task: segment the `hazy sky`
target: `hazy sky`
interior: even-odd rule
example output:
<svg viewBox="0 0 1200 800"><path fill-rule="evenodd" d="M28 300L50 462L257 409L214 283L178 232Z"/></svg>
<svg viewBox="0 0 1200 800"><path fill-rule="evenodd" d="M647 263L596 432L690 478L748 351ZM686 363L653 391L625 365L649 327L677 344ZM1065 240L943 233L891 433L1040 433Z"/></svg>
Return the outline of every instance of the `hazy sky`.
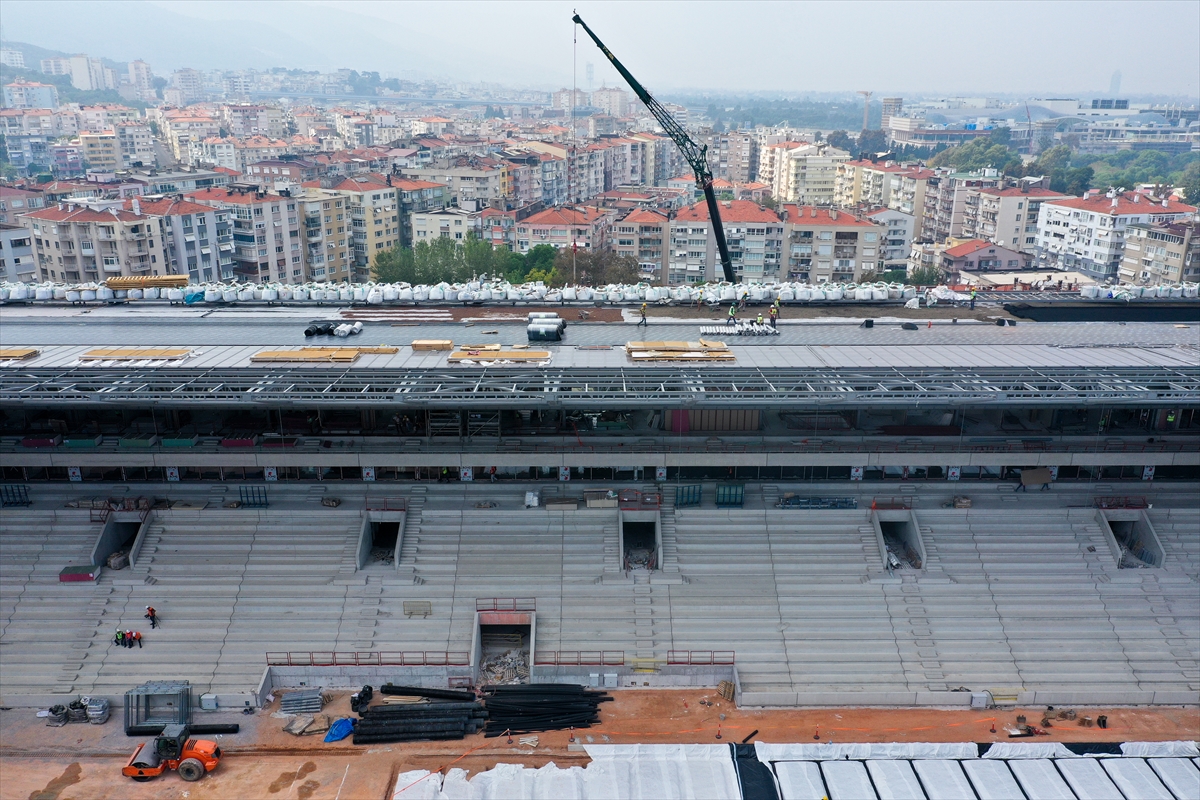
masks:
<svg viewBox="0 0 1200 800"><path fill-rule="evenodd" d="M728 2L693 0L674 2L591 0L527 2L512 0L415 2L346 0L3 0L0 31L5 39L121 60L143 57L161 74L186 65L204 69L282 66L326 70L342 67L541 87L571 85L573 7L635 75L653 90L829 92L871 89L879 93L976 94L1012 92L1045 95L1107 94L1113 71L1122 72L1121 94L1197 95L1200 91L1200 4L1196 0L1058 1L988 1ZM579 84L584 87L587 61L595 65L595 86L619 84L620 78L581 31L577 54Z"/></svg>

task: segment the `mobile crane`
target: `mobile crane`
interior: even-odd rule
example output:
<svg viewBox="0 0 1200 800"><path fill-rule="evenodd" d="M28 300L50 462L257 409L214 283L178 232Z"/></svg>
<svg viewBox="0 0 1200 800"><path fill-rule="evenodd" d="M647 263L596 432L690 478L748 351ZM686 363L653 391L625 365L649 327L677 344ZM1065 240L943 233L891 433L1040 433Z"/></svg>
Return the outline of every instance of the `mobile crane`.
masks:
<svg viewBox="0 0 1200 800"><path fill-rule="evenodd" d="M585 31L621 75L676 145L692 169L698 185L703 189L725 279L732 284L738 282L733 269L721 220L719 206L713 187L713 176L707 161L707 146L698 145L674 118L629 72L576 13L571 19Z"/></svg>

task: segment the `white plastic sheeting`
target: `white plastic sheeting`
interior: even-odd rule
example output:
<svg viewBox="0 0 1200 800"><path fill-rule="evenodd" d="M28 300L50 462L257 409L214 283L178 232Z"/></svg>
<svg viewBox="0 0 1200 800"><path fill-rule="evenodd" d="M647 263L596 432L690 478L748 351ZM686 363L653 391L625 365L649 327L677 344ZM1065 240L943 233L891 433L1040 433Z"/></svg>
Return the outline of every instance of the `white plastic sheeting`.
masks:
<svg viewBox="0 0 1200 800"><path fill-rule="evenodd" d="M1006 764L1003 761L977 759L960 762L980 800L1027 800Z"/></svg>
<svg viewBox="0 0 1200 800"><path fill-rule="evenodd" d="M1105 770L1126 797L1142 800L1174 800L1172 793L1165 787L1151 768L1140 758L1113 758L1101 760Z"/></svg>
<svg viewBox="0 0 1200 800"><path fill-rule="evenodd" d="M913 761L913 767L923 783L927 797L931 800L961 800L965 798L971 798L974 793L958 761L940 760Z"/></svg>
<svg viewBox="0 0 1200 800"><path fill-rule="evenodd" d="M1020 759L1074 758L1078 756L1060 743L1019 743L1002 742L993 744L982 756L986 759L1003 759L1007 760Z"/></svg>
<svg viewBox="0 0 1200 800"><path fill-rule="evenodd" d="M1200 797L1200 769L1193 762L1183 758L1154 758L1148 762L1165 786L1176 796L1177 800L1193 800Z"/></svg>
<svg viewBox="0 0 1200 800"><path fill-rule="evenodd" d="M492 769L469 776L461 769L453 769L444 777L424 771L405 772L397 780L393 800L511 800L518 798L565 800L690 800L694 798L738 800L741 795L736 771L727 745L615 745L585 747L592 761L586 768L577 767L559 768L552 762L538 769L527 768L520 764L498 764Z"/></svg>
<svg viewBox="0 0 1200 800"><path fill-rule="evenodd" d="M879 800L921 800L925 796L920 783L909 762L905 760L871 760L866 762L867 769L873 782Z"/></svg>
<svg viewBox="0 0 1200 800"><path fill-rule="evenodd" d="M866 769L862 763L857 761L825 761L820 765L829 793L830 800L861 800L872 798L875 794Z"/></svg>
<svg viewBox="0 0 1200 800"><path fill-rule="evenodd" d="M757 758L762 762L787 761L814 761L848 759L975 759L978 755L978 746L973 743L827 743L820 744L790 743L780 744L755 742Z"/></svg>
<svg viewBox="0 0 1200 800"><path fill-rule="evenodd" d="M1163 742L1130 742L1121 744L1122 754L1126 756L1172 758L1192 758L1200 756L1200 750L1195 742L1187 741L1165 741Z"/></svg>
<svg viewBox="0 0 1200 800"><path fill-rule="evenodd" d="M1057 763L1057 768L1080 800L1126 800L1124 796L1116 787L1100 765L1097 759L1082 758L1069 760L1065 759Z"/></svg>
<svg viewBox="0 0 1200 800"><path fill-rule="evenodd" d="M782 800L824 800L828 797L818 764L810 761L782 761L773 765Z"/></svg>
<svg viewBox="0 0 1200 800"><path fill-rule="evenodd" d="M1026 759L1007 762L1029 800L1076 800L1075 795L1056 769L1054 762L1048 759Z"/></svg>

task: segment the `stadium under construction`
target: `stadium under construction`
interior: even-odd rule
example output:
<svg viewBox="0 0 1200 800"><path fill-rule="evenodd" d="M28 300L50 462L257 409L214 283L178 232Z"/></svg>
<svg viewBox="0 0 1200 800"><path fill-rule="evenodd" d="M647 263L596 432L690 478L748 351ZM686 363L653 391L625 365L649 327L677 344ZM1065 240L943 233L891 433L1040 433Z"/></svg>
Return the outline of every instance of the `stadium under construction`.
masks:
<svg viewBox="0 0 1200 800"><path fill-rule="evenodd" d="M184 679L222 705L257 705L274 684L399 677L441 685L477 680L490 635L527 647L529 678L615 685L685 685L731 679L743 705L963 705L977 692L1028 703L1195 703L1200 681L1200 353L1194 327L1152 323L988 323L942 319L903 328L899 321L789 320L772 336L717 340L686 320L655 319L651 326L569 321L563 341L530 342L517 322L365 314L357 337L319 342L303 335L313 309L5 307L0 313L0 452L5 506L0 527L0 677L5 705L35 705L66 694L117 695L147 679ZM152 604L166 621L135 660L109 639Z"/></svg>

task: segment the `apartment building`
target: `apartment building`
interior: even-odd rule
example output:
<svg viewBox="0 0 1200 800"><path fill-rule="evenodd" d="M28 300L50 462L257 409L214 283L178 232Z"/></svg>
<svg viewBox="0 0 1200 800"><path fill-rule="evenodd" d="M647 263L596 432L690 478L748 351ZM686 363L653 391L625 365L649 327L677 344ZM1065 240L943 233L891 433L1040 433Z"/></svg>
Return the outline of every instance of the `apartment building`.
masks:
<svg viewBox="0 0 1200 800"><path fill-rule="evenodd" d="M117 276L163 275L171 273L162 237L158 234L156 220L136 212L123 210L120 201L75 201L62 203L27 213L21 221L31 232L40 280L94 282Z"/></svg>
<svg viewBox="0 0 1200 800"><path fill-rule="evenodd" d="M356 279L353 236L349 211L350 198L337 192L308 185L294 194L301 211L304 224L305 258L305 272L309 281L350 282Z"/></svg>
<svg viewBox="0 0 1200 800"><path fill-rule="evenodd" d="M250 104L227 104L220 107L220 116L231 136L242 138L261 136L278 139L284 135L284 121L281 109L273 106Z"/></svg>
<svg viewBox="0 0 1200 800"><path fill-rule="evenodd" d="M45 207L44 195L39 191L33 191L0 185L0 223L18 224L20 216L30 211Z"/></svg>
<svg viewBox="0 0 1200 800"><path fill-rule="evenodd" d="M495 248L502 248L510 251L514 250L516 241L516 225L518 212L514 210L510 211L503 211L492 208L487 208L479 212L480 216L478 233L479 238L490 243Z"/></svg>
<svg viewBox="0 0 1200 800"><path fill-rule="evenodd" d="M12 83L4 85L2 90L3 108L36 108L57 109L59 105L58 93L56 86L33 82L28 82L22 79L18 79Z"/></svg>
<svg viewBox="0 0 1200 800"><path fill-rule="evenodd" d="M1031 268L1033 257L990 241L981 239L973 239L946 249L942 252L940 268L954 282L958 282L958 276L965 272L986 272L1017 271Z"/></svg>
<svg viewBox="0 0 1200 800"><path fill-rule="evenodd" d="M179 101L176 105L186 105L204 100L206 94L204 76L200 71L189 68L174 71L171 80L171 86L175 91Z"/></svg>
<svg viewBox="0 0 1200 800"><path fill-rule="evenodd" d="M906 269L914 240L915 218L912 214L889 208L881 208L864 213L863 218L871 221L881 227L876 269L881 270Z"/></svg>
<svg viewBox="0 0 1200 800"><path fill-rule="evenodd" d="M963 238L963 227L966 216L968 196L976 196L979 190L1003 187L1003 176L995 169L986 169L978 172L936 174L926 179L921 238L925 240L940 242L950 237Z"/></svg>
<svg viewBox="0 0 1200 800"><path fill-rule="evenodd" d="M745 183L756 179L758 168L758 142L754 132L735 131L704 134L701 141L708 147L707 156L710 168L715 178L722 178L734 183Z"/></svg>
<svg viewBox="0 0 1200 800"><path fill-rule="evenodd" d="M4 135L7 158L10 164L25 174L36 171L32 168L46 169L50 163L49 149L60 134L56 128L54 112L49 109L2 109L0 113L0 132Z"/></svg>
<svg viewBox="0 0 1200 800"><path fill-rule="evenodd" d="M449 207L422 211L414 211L410 216L412 233L415 243L441 238L464 240L474 235L481 238L484 210L470 210L458 207Z"/></svg>
<svg viewBox="0 0 1200 800"><path fill-rule="evenodd" d="M627 91L617 88L602 88L591 92L590 105L601 110L606 114L613 117L622 118L629 115L631 107L630 96Z"/></svg>
<svg viewBox="0 0 1200 800"><path fill-rule="evenodd" d="M636 259L644 280L655 283L666 283L669 276L667 267L670 248L670 221L666 215L650 209L635 209L613 223L610 232L610 248L619 255Z"/></svg>
<svg viewBox="0 0 1200 800"><path fill-rule="evenodd" d="M1131 225L1157 225L1188 222L1194 218L1197 209L1173 197L1159 198L1135 192L1101 194L1098 190L1089 190L1083 198L1043 201L1039 217L1037 253L1039 265L1046 268L1078 271L1097 281L1117 280L1125 253L1125 231Z"/></svg>
<svg viewBox="0 0 1200 800"><path fill-rule="evenodd" d="M83 158L86 168L93 170L105 172L114 172L121 169L123 165L117 137L115 131L106 131L81 133L79 137Z"/></svg>
<svg viewBox="0 0 1200 800"><path fill-rule="evenodd" d="M628 134L625 138L641 143L642 168L641 166L642 184L646 186L665 186L667 180L676 175L685 167L682 157L674 143L667 137L650 133L640 132Z"/></svg>
<svg viewBox="0 0 1200 800"><path fill-rule="evenodd" d="M609 240L609 230L616 215L615 210L584 206L550 208L532 215L517 223L515 251L524 254L537 245L548 244L558 248L575 247L580 250L597 251L605 249Z"/></svg>
<svg viewBox="0 0 1200 800"><path fill-rule="evenodd" d="M925 235L924 223L924 213L925 197L929 179L936 174L931 170L920 168L914 168L907 171L889 174L890 192L887 207L910 215L914 218L913 241L926 241L930 239Z"/></svg>
<svg viewBox="0 0 1200 800"><path fill-rule="evenodd" d="M896 176L911 172L918 168L889 161L875 162L868 160L845 161L838 166L835 182L835 191L834 204L842 208L851 208L857 206L875 208L890 205L893 188L897 182L892 179Z"/></svg>
<svg viewBox="0 0 1200 800"><path fill-rule="evenodd" d="M188 163L195 143L220 136L220 125L217 119L207 116L190 113L181 114L168 112L164 119L164 134L175 161Z"/></svg>
<svg viewBox="0 0 1200 800"><path fill-rule="evenodd" d="M809 144L783 151L775 168L774 183L772 193L777 200L805 205L832 205L834 201L836 177L839 165L849 160L849 152L823 144Z"/></svg>
<svg viewBox="0 0 1200 800"><path fill-rule="evenodd" d="M187 274L193 282L228 281L234 278L234 246L232 224L228 211L185 200L160 196L132 199L125 202L124 209L146 216L157 222L159 235L164 245L168 274Z"/></svg>
<svg viewBox="0 0 1200 800"><path fill-rule="evenodd" d="M733 268L738 280L755 281L776 279L780 274L784 232L784 224L776 213L752 202L743 200L721 200L721 218ZM724 279L706 202L697 202L680 210L670 224L669 283L698 283Z"/></svg>
<svg viewBox="0 0 1200 800"><path fill-rule="evenodd" d="M886 230L875 222L833 209L784 203L781 209L785 233L786 263L786 279L818 284L828 282L857 282L864 271L878 269L880 257L880 242Z"/></svg>
<svg viewBox="0 0 1200 800"><path fill-rule="evenodd" d="M400 178L392 178L392 185L397 192L399 207L400 237L398 244L405 247L412 247L414 240L411 224L411 215L415 212L423 212L443 208L446 203L447 187L437 182Z"/></svg>
<svg viewBox="0 0 1200 800"><path fill-rule="evenodd" d="M1034 251L1037 241L1037 225L1041 204L1048 201L1068 199L1074 196L1035 186L1024 185L1020 187L990 188L967 191L962 230L963 237L982 239L1019 250Z"/></svg>
<svg viewBox="0 0 1200 800"><path fill-rule="evenodd" d="M807 145L807 142L795 141L784 141L763 143L763 139L760 135L759 140L757 173L756 180L767 184L774 193L776 179L788 151Z"/></svg>
<svg viewBox="0 0 1200 800"><path fill-rule="evenodd" d="M157 162L153 136L150 126L143 122L119 122L114 127L122 168L126 169L140 167L154 167Z"/></svg>
<svg viewBox="0 0 1200 800"><path fill-rule="evenodd" d="M1122 282L1153 285L1200 281L1200 223L1194 220L1181 222L1133 223L1127 225L1125 231L1125 245L1119 276Z"/></svg>
<svg viewBox="0 0 1200 800"><path fill-rule="evenodd" d="M268 193L253 184L231 184L224 188L196 191L186 196L197 203L227 210L233 223L234 271L236 279L258 283L304 283L304 258L300 217L297 200L291 197Z"/></svg>
<svg viewBox="0 0 1200 800"><path fill-rule="evenodd" d="M30 230L23 225L0 222L0 279L11 282L35 282L37 278L37 260L34 255Z"/></svg>
<svg viewBox="0 0 1200 800"><path fill-rule="evenodd" d="M348 198L347 210L352 238L355 281L366 281L370 279L370 268L374 256L401 243L402 235L398 189L394 184L395 178L374 173L367 173L362 175L321 182L320 188L326 188Z"/></svg>
<svg viewBox="0 0 1200 800"><path fill-rule="evenodd" d="M128 79L137 99L147 102L152 103L157 101L157 95L154 85L154 75L149 64L141 60L135 60L128 63Z"/></svg>
<svg viewBox="0 0 1200 800"><path fill-rule="evenodd" d="M420 168L398 168L402 177L440 183L448 188L448 199L453 198L459 205L466 206L471 201L479 201L484 205L500 201L509 194L507 162L487 157L464 156L446 160L438 164Z"/></svg>

